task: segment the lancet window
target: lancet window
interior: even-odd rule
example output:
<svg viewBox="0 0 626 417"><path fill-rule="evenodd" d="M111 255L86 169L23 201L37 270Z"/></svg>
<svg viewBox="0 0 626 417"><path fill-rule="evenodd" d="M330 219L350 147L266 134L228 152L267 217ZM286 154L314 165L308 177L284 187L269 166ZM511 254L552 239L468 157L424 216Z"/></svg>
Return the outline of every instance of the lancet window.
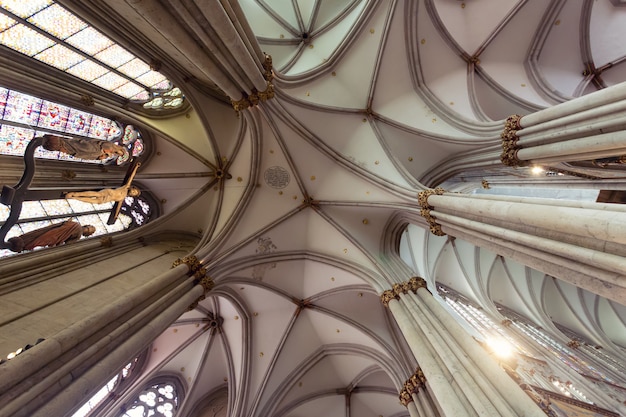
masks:
<svg viewBox="0 0 626 417"><path fill-rule="evenodd" d="M115 163L119 165L126 163L130 158L141 156L145 150L145 144L140 132L131 125L124 125L113 120L16 91L0 87L0 153L7 155L23 155L27 145L36 136L40 136L46 133L63 134L75 137L81 137L105 140L122 144L129 150L125 155L105 160L84 160L56 151L47 151L41 147L36 150L35 157L39 158L69 160L91 163Z"/></svg>
<svg viewBox="0 0 626 417"><path fill-rule="evenodd" d="M121 408L124 410L119 415L119 417L139 417L152 416L175 417L181 400L178 384L172 380L165 380L165 381L150 384L131 401Z"/></svg>
<svg viewBox="0 0 626 417"><path fill-rule="evenodd" d="M104 386L95 394L80 408L70 417L85 417L91 414L93 410L101 407L106 403L107 399L111 399L120 394L123 387L127 386L132 377L137 377L136 373L138 365L139 357L129 363Z"/></svg>
<svg viewBox="0 0 626 417"><path fill-rule="evenodd" d="M518 353L520 362L517 368L517 374L523 375L523 379L534 386L552 391L561 393L567 397L571 397L587 403L591 403L587 396L574 383L555 374L547 363L539 357L533 355L526 346L528 342L521 340L504 326L498 324L481 309L469 300L444 285L438 284L438 292L449 306L484 338L483 342L494 355L501 358L507 358L514 353ZM554 354L580 374L585 375L584 368L594 369L575 356L568 353L566 348L548 335L510 311L498 305L498 309L506 318L506 325L512 325L518 328L533 341L537 343L543 348Z"/></svg>
<svg viewBox="0 0 626 417"><path fill-rule="evenodd" d="M0 5L0 44L79 78L127 99L132 103L142 104L146 109L161 110L174 109L182 106L184 99L182 92L177 88L163 75L122 47L52 0L1 0Z"/></svg>
<svg viewBox="0 0 626 417"><path fill-rule="evenodd" d="M52 134L74 138L106 140L123 146L126 150L124 154L101 160L83 160L58 151L49 151L39 146L35 152L35 158L60 160L88 164L106 164L123 165L134 159L141 160L148 145L140 131L130 124L123 124L117 121L13 90L0 87L0 154L16 157L22 157L31 139L47 134ZM111 233L143 225L158 215L156 208L158 204L145 190L140 196L128 196L122 201L119 215L113 224L108 224L108 218L114 207L114 202L95 203L63 198L24 201L19 219L6 235L6 239L26 233L30 231L68 220L76 221L82 225L92 225L96 228L95 236ZM9 218L10 206L0 204L0 226ZM0 257L11 255L12 251L1 249Z"/></svg>

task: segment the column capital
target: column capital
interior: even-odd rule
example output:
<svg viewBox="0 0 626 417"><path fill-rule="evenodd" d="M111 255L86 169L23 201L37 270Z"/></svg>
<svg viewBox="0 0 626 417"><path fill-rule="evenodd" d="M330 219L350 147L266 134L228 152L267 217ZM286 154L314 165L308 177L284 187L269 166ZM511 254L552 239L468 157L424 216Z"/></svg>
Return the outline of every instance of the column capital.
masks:
<svg viewBox="0 0 626 417"><path fill-rule="evenodd" d="M189 276L196 272L202 265L196 256L190 255L191 256L186 256L182 258L179 258L174 261L172 265L172 269L182 264L187 265L189 269Z"/></svg>
<svg viewBox="0 0 626 417"><path fill-rule="evenodd" d="M444 188L438 187L434 189L429 189L422 191L418 193L418 203L421 208L420 215L425 218L425 219L429 225L431 233L432 233L438 236L444 236L445 234L441 229L441 225L436 222L436 218L431 215L431 211L435 207L428 205L428 198L432 195L443 195L445 192Z"/></svg>
<svg viewBox="0 0 626 417"><path fill-rule="evenodd" d="M380 296L382 304L383 304L385 308L389 306L389 302L395 299L396 301L399 297L399 296L391 290L386 290Z"/></svg>
<svg viewBox="0 0 626 417"><path fill-rule="evenodd" d="M187 276L193 276L194 278L193 285L201 285L203 288L203 294L188 307L188 310L193 310L198 304L202 300L206 298L206 294L214 287L214 282L212 278L206 275L207 271L205 267L201 263L196 256L192 255L176 259L172 265L172 269L182 264L186 264L189 269Z"/></svg>
<svg viewBox="0 0 626 417"><path fill-rule="evenodd" d="M401 294L406 294L410 292L417 293L419 288L425 288L428 292L427 283L423 278L419 277L413 277L406 281L399 283L393 284L391 290L387 290L382 293L380 297L382 302L385 307L388 307L390 301L399 299Z"/></svg>
<svg viewBox="0 0 626 417"><path fill-rule="evenodd" d="M528 165L528 161L522 161L517 157L517 153L521 147L517 144L518 140L517 131L522 129L521 124L521 120L522 116L516 114L508 117L506 120L504 128L501 134L502 144L501 162L506 166L519 167Z"/></svg>
<svg viewBox="0 0 626 417"><path fill-rule="evenodd" d="M273 70L272 57L266 53L263 65L263 76L266 81L266 88L263 92L253 88L250 94L242 92L243 97L239 100L231 100L231 103L235 111L238 112L257 105L274 97L275 96L273 81L274 75Z"/></svg>
<svg viewBox="0 0 626 417"><path fill-rule="evenodd" d="M416 371L410 378L406 380L401 391L400 390L399 396L400 402L406 407L409 403L413 401L412 394L417 394L422 387L422 390L425 386L426 379L420 367L418 367Z"/></svg>

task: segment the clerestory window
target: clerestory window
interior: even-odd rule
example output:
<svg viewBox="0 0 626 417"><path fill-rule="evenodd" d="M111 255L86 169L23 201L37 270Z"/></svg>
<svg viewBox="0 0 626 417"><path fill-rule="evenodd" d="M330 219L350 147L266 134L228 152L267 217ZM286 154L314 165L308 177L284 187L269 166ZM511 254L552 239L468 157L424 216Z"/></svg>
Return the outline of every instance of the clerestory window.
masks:
<svg viewBox="0 0 626 417"><path fill-rule="evenodd" d="M165 76L154 70L146 63L53 1L49 0L0 0L0 44L118 95L133 103L142 104L145 109L160 110L174 109L183 106L184 98L182 92L171 83Z"/></svg>
<svg viewBox="0 0 626 417"><path fill-rule="evenodd" d="M50 101L5 88L0 87L0 155L22 157L31 139L47 134L51 134L74 138L104 140L123 146L126 150L124 154L103 160L82 160L58 151L49 151L39 146L35 153L35 158L69 161L82 164L103 164L126 165L133 159L141 159L149 145L145 140L140 130L131 125L69 107L57 102ZM95 227L95 236L121 231L143 225L157 216L157 203L145 189L139 196L128 196L121 202L120 213L113 224L108 224L109 215L114 208L115 202L97 203L59 198L62 190L58 190L56 199L48 197L24 201L19 219L6 235L6 240L49 225L69 220L75 221L84 226L91 225ZM9 205L0 204L0 227L8 219L11 209ZM58 188L71 187L72 191L81 189L79 182L65 182L61 179ZM0 249L0 257L12 255L12 250ZM64 171L60 168L58 177L62 178ZM71 180L71 169L66 180Z"/></svg>

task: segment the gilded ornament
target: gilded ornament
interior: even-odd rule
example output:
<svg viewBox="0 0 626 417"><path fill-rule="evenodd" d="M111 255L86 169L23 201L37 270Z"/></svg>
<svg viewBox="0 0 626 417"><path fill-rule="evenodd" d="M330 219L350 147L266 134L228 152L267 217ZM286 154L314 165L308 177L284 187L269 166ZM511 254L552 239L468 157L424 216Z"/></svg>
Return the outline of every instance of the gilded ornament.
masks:
<svg viewBox="0 0 626 417"><path fill-rule="evenodd" d="M95 100L93 96L89 95L82 95L80 99L81 103L85 105L86 106L92 106L95 104Z"/></svg>
<svg viewBox="0 0 626 417"><path fill-rule="evenodd" d="M406 407L407 407L409 403L413 401L412 395L407 392L407 391L403 389L400 393L399 395L399 399L402 405Z"/></svg>
<svg viewBox="0 0 626 417"><path fill-rule="evenodd" d="M275 96L273 82L274 75L272 65L272 59L270 55L265 55L265 60L263 64L264 69L263 74L267 84L265 91L259 91L253 88L250 94L242 92L242 98L239 100L231 100L231 104L236 112L239 112L251 107L257 106L261 102L267 101Z"/></svg>
<svg viewBox="0 0 626 417"><path fill-rule="evenodd" d="M501 161L504 165L516 167L528 165L528 161L522 161L517 158L517 151L522 148L517 145L518 140L517 131L522 130L521 121L522 116L518 115L511 115L506 119L504 128L501 134L502 144L503 150L501 156Z"/></svg>
<svg viewBox="0 0 626 417"><path fill-rule="evenodd" d="M426 220L429 225L430 232L435 235L440 236L444 236L445 234L442 230L440 225L436 222L436 218L431 215L431 210L435 207L428 205L428 198L432 195L443 195L445 192L444 188L438 187L434 189L430 189L422 191L418 194L418 203L421 207L420 214Z"/></svg>
<svg viewBox="0 0 626 417"><path fill-rule="evenodd" d="M570 340L566 345L572 349L576 349L580 347L580 342L576 340Z"/></svg>
<svg viewBox="0 0 626 417"><path fill-rule="evenodd" d="M388 307L390 301L391 301L398 298L397 297L396 295L393 291L389 290L385 290L380 296L382 304L386 307Z"/></svg>

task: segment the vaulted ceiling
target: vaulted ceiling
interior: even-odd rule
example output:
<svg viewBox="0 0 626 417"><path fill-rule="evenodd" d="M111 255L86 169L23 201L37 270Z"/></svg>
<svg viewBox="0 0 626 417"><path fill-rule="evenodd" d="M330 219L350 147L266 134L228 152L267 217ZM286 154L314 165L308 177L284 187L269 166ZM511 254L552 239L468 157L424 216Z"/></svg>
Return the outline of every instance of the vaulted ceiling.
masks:
<svg viewBox="0 0 626 417"><path fill-rule="evenodd" d="M409 415L396 399L400 385L416 367L376 293L388 288L389 249L401 239L394 227L412 216L417 224L416 193L447 168L447 160L457 153L499 144L500 120L514 113L525 114L626 79L624 28L626 9L611 1L467 0L376 1L372 0L240 0L242 6L263 50L274 57L276 98L239 116L221 102L186 90L195 111L175 123L146 121L204 160L213 171L223 167L229 175L211 185L191 185L202 192L189 197L181 187L154 183L151 187L165 200L187 202L157 227L202 234L197 256L204 257L217 285L209 297L157 339L145 373L147 377L163 370L182 374L189 388L182 407L188 411L199 400L222 386L228 386L231 415L261 416L352 415L394 416ZM440 281L497 314L494 302L502 303L555 332L554 321L617 353L626 343L626 308L464 242L431 236L419 225L405 231L399 253L412 269L433 284ZM122 2L110 0L111 7L124 7L125 18L148 34L150 29ZM530 176L521 169L516 175Z"/></svg>

